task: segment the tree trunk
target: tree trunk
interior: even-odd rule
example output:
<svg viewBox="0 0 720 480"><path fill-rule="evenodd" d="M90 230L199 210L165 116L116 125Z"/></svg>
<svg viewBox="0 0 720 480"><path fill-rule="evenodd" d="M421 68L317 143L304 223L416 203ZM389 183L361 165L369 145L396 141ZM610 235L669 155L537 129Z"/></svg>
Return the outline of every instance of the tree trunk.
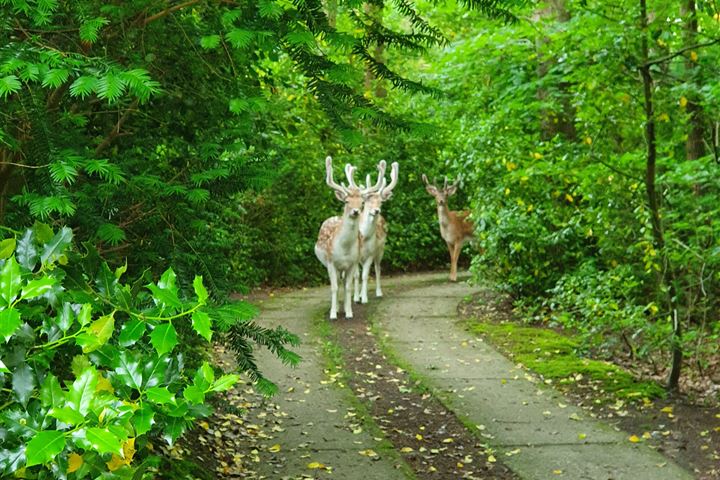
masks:
<svg viewBox="0 0 720 480"><path fill-rule="evenodd" d="M561 82L557 85L560 92L560 111L545 111L541 113L541 134L543 139L548 140L559 134L563 135L567 140L574 141L577 137L574 121L575 115L575 110L571 102L571 98L569 93L570 83L566 82ZM553 19L558 22L563 23L570 21L570 13L566 7L565 0L551 0L546 8L535 12L535 21L545 18ZM556 62L555 58L541 59L536 70L539 79L544 78ZM550 98L550 94L545 88L539 88L537 94L539 100L544 101ZM548 38L542 37L537 40L537 47L540 51L543 45L548 42Z"/></svg>
<svg viewBox="0 0 720 480"><path fill-rule="evenodd" d="M650 212L654 247L657 253L661 258L665 256L665 249L664 236L661 219L659 197L656 186L657 139L655 127L653 89L653 81L649 59L649 35L647 5L647 0L640 0L641 52L642 56L640 70L643 86L644 109L645 117L645 133L647 149L646 160L646 176L645 180L648 204ZM672 362L671 370L668 380L667 388L675 392L678 388L683 359L681 323L677 316L675 292L672 277L668 283L668 301L669 311L673 312ZM670 275L673 269L670 267Z"/></svg>
<svg viewBox="0 0 720 480"><path fill-rule="evenodd" d="M387 91L380 80L376 79L375 76L368 66L365 69L364 86L366 91L369 92L373 90L373 83L374 85L374 96L377 98L383 98L387 96ZM365 11L367 15L374 19L377 23L382 23L383 17L383 7L380 5L365 3ZM384 63L384 44L380 43L374 46L373 57L378 63Z"/></svg>
<svg viewBox="0 0 720 480"><path fill-rule="evenodd" d="M694 91L687 98L686 110L689 116L688 133L686 144L686 160L695 160L701 157L705 154L705 147L703 142L705 129L704 127L702 107L697 102L697 95ZM698 24L695 0L687 0L681 7L681 12L685 19L685 36L684 41L685 45L695 45L697 41ZM700 70L694 60L690 57L685 61L685 65L687 72L687 81L694 86L700 84Z"/></svg>

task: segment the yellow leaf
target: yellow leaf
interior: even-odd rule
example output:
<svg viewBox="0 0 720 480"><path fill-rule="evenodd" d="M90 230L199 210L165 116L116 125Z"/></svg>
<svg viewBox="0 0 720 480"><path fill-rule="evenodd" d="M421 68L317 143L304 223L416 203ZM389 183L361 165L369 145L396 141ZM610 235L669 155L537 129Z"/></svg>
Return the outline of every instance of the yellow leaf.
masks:
<svg viewBox="0 0 720 480"><path fill-rule="evenodd" d="M127 464L129 465L132 460L136 450L134 446L135 438L128 438L123 444L123 454Z"/></svg>
<svg viewBox="0 0 720 480"><path fill-rule="evenodd" d="M666 113L661 113L658 118L661 121L666 122L670 120L669 115Z"/></svg>
<svg viewBox="0 0 720 480"><path fill-rule="evenodd" d="M661 409L661 412L666 413L673 413L673 408L672 406L668 406Z"/></svg>
<svg viewBox="0 0 720 480"><path fill-rule="evenodd" d="M517 168L517 164L516 164L513 162L507 162L506 165L507 170L510 171L511 171Z"/></svg>
<svg viewBox="0 0 720 480"><path fill-rule="evenodd" d="M199 421L199 426L205 430L208 430L209 428L209 423L206 421L201 421L200 423Z"/></svg>
<svg viewBox="0 0 720 480"><path fill-rule="evenodd" d="M490 455L487 457L487 461L491 463L495 463L496 462L496 458L492 455Z"/></svg>
<svg viewBox="0 0 720 480"><path fill-rule="evenodd" d="M370 449L367 449L357 452L361 455L369 457L377 457L378 455L374 450Z"/></svg>
<svg viewBox="0 0 720 480"><path fill-rule="evenodd" d="M110 461L106 462L107 467L111 471L115 471L127 464L126 463L125 460L115 454L112 454L112 457Z"/></svg>
<svg viewBox="0 0 720 480"><path fill-rule="evenodd" d="M269 447L268 451L272 453L276 453L280 451L281 450L281 446L278 444L276 444Z"/></svg>
<svg viewBox="0 0 720 480"><path fill-rule="evenodd" d="M651 438L651 434L649 432L645 432L642 434L642 438L645 439L649 439Z"/></svg>
<svg viewBox="0 0 720 480"><path fill-rule="evenodd" d="M75 453L71 453L68 457L68 462L67 473L72 473L76 471L83 465L84 461L81 455Z"/></svg>
<svg viewBox="0 0 720 480"><path fill-rule="evenodd" d="M506 196L510 194L510 190L509 188L505 188L504 192Z"/></svg>
<svg viewBox="0 0 720 480"><path fill-rule="evenodd" d="M690 59L694 62L696 62L698 59L698 55L695 51L691 51L690 54Z"/></svg>
<svg viewBox="0 0 720 480"><path fill-rule="evenodd" d="M420 434L416 434L415 437L416 439L421 441L423 440L423 436Z"/></svg>
<svg viewBox="0 0 720 480"><path fill-rule="evenodd" d="M461 462L457 462L456 466L458 467L456 468L460 468L460 469L464 467L464 464Z"/></svg>
<svg viewBox="0 0 720 480"><path fill-rule="evenodd" d="M536 160L542 159L543 157L543 155L541 153L537 152L533 152L532 154L532 158Z"/></svg>
<svg viewBox="0 0 720 480"><path fill-rule="evenodd" d="M410 453L414 451L414 449L410 447L404 447L399 450L403 453Z"/></svg>
<svg viewBox="0 0 720 480"><path fill-rule="evenodd" d="M588 136L584 138L584 143L588 145L592 145L593 141L591 137Z"/></svg>
<svg viewBox="0 0 720 480"><path fill-rule="evenodd" d="M108 379L101 375L98 375L98 381L96 387L96 392L106 391L110 393L114 393L114 389L112 385Z"/></svg>
<svg viewBox="0 0 720 480"><path fill-rule="evenodd" d="M585 433L581 433L579 434L578 435L578 439L582 440L586 439L587 435Z"/></svg>
<svg viewBox="0 0 720 480"><path fill-rule="evenodd" d="M325 469L326 467L325 465L319 462L312 462L307 464L307 468L310 469Z"/></svg>
<svg viewBox="0 0 720 480"><path fill-rule="evenodd" d="M571 195L566 193L565 195L565 199L570 203L573 203L574 201L574 197Z"/></svg>
<svg viewBox="0 0 720 480"><path fill-rule="evenodd" d="M557 475L561 475L563 472L563 471L559 469L555 469L554 471L553 469L553 474Z"/></svg>
<svg viewBox="0 0 720 480"><path fill-rule="evenodd" d="M428 469L428 472L436 472L437 470L434 466L430 466Z"/></svg>
<svg viewBox="0 0 720 480"><path fill-rule="evenodd" d="M684 96L682 96L679 101L680 106L683 108L684 108L687 106L688 102L687 98Z"/></svg>
<svg viewBox="0 0 720 480"><path fill-rule="evenodd" d="M634 435L631 435L628 439L629 441L633 443L637 443L641 441L641 440L638 436Z"/></svg>
<svg viewBox="0 0 720 480"><path fill-rule="evenodd" d="M455 441L451 438L446 438L442 440L442 443L452 443Z"/></svg>

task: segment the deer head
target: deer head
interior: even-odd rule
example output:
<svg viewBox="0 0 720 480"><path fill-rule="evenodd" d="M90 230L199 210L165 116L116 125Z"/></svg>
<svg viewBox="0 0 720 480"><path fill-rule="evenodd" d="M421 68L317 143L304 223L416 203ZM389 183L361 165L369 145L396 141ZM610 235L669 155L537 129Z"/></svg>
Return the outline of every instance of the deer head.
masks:
<svg viewBox="0 0 720 480"><path fill-rule="evenodd" d="M423 173L422 178L427 192L434 197L438 206L442 207L446 205L448 198L456 193L459 182L459 178L452 184L448 186L448 180L446 176L444 179L444 185L442 189L438 189L435 185L429 183L427 176Z"/></svg>
<svg viewBox="0 0 720 480"><path fill-rule="evenodd" d="M378 165L378 179L375 185L371 187L371 176L368 174L366 178L366 188L362 190L365 203L364 209L370 218L377 216L381 213L381 207L383 202L391 198L393 189L397 186L399 165L395 161L391 166L391 180L390 185L386 183L384 176L386 169L386 163L383 159Z"/></svg>
<svg viewBox="0 0 720 480"><path fill-rule="evenodd" d="M346 175L349 181L349 186L347 187L343 184L338 184L333 180L332 163L332 159L329 155L326 159L326 183L335 193L336 198L345 203L344 214L345 217L356 218L360 215L363 203L362 191L356 186L353 178L356 168L349 164L346 165L345 170Z"/></svg>

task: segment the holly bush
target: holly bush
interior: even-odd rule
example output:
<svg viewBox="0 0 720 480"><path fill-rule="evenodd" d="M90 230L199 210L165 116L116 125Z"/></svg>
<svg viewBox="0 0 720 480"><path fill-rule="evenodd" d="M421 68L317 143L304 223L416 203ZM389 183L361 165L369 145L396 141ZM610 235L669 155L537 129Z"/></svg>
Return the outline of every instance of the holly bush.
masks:
<svg viewBox="0 0 720 480"><path fill-rule="evenodd" d="M256 311L247 305L212 307L201 276L194 277L191 297L185 298L170 268L155 282L146 273L133 281L125 280L125 265L113 270L87 242L82 253L72 250L72 230L65 226L56 232L46 225L37 224L23 234L0 242L0 335L4 340L0 352L0 473L25 478L140 478L156 461L150 454L153 441L175 442L194 421L211 413L206 397L231 387L241 378L236 374L218 375L207 362L187 360L186 345L201 342L207 347L215 334L228 334L236 350L242 350L249 334L271 345L276 352L285 353L282 344L295 341L288 332L259 329L248 321ZM268 383L255 369L250 376ZM252 349L245 349L253 370ZM290 354L288 362L298 361ZM267 341L268 332L275 335Z"/></svg>

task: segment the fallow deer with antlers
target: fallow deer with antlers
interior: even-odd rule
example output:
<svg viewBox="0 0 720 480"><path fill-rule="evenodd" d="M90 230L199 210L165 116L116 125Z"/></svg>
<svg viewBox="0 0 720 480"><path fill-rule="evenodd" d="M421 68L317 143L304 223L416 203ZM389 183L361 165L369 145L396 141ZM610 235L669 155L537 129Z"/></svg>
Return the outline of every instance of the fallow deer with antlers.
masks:
<svg viewBox="0 0 720 480"><path fill-rule="evenodd" d="M326 183L335 193L336 198L345 204L342 216L336 216L326 219L321 226L315 248L315 253L317 257L327 268L331 286L331 297L330 320L337 320L337 306L338 284L342 276L344 276L345 288L345 298L344 307L345 317L350 320L353 316L351 287L360 259L359 222L363 201L363 194L368 194L355 185L354 179L347 188L334 182L332 170L332 158L328 156L326 160ZM354 177L355 168L348 163L345 168L346 176L350 179ZM380 189L379 183L374 189Z"/></svg>
<svg viewBox="0 0 720 480"><path fill-rule="evenodd" d="M378 165L379 174L376 185L380 185L379 190L371 185L371 176L367 175L364 191L364 205L360 220L360 262L362 269L362 288L359 281L360 272L356 270L355 279L355 289L354 300L364 304L368 302L368 281L371 267L374 263L376 279L376 297L382 297L381 280L381 263L384 253L384 248L387 235L385 219L381 215L382 204L390 198L398 180L398 173L399 165L395 161L391 166L391 181L388 185L384 178L386 163L383 159ZM349 183L353 179L348 178Z"/></svg>
<svg viewBox="0 0 720 480"><path fill-rule="evenodd" d="M422 178L428 193L434 197L437 205L437 210L440 227L441 236L446 243L449 251L451 262L450 281L457 281L457 263L463 244L473 239L474 235L474 226L472 222L466 218L470 215L470 211L450 211L447 202L448 198L456 193L459 180L449 186L447 177L445 177L443 189L439 189L434 185L430 184L425 173Z"/></svg>

